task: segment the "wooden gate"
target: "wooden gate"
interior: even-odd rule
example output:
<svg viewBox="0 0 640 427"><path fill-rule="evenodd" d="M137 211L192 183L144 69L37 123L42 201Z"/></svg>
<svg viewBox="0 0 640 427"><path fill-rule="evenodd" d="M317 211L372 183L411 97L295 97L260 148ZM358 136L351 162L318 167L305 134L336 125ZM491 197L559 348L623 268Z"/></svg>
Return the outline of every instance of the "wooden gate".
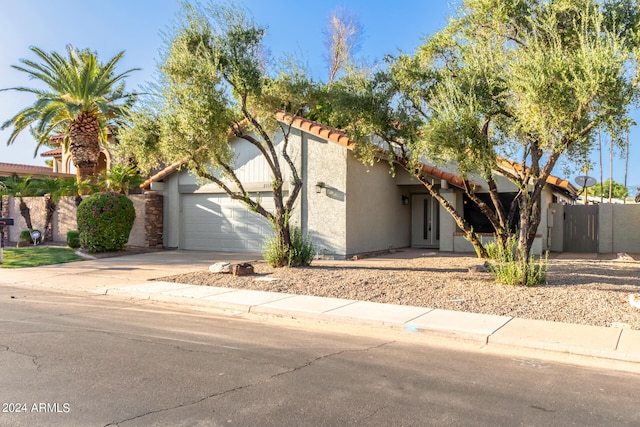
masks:
<svg viewBox="0 0 640 427"><path fill-rule="evenodd" d="M586 252L593 253L598 252L598 205L564 205L564 212L563 247L563 252Z"/></svg>

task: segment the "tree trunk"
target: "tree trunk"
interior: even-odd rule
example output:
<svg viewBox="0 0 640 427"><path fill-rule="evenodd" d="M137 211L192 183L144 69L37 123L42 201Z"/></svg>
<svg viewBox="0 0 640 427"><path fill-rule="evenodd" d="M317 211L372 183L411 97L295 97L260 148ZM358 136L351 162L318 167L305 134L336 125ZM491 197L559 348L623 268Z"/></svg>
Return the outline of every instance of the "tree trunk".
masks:
<svg viewBox="0 0 640 427"><path fill-rule="evenodd" d="M22 197L20 197L19 200L19 206L20 212L25 221L27 227L29 231L33 230L33 227L30 214L30 210L29 208Z"/></svg>
<svg viewBox="0 0 640 427"><path fill-rule="evenodd" d="M45 195L46 203L45 207L46 211L46 215L44 235L44 241L53 241L52 219L55 212L57 208L57 204L53 202L51 195Z"/></svg>
<svg viewBox="0 0 640 427"><path fill-rule="evenodd" d="M488 258L488 254L481 241L480 237L473 230L465 220L447 200L443 198L430 182L428 178L418 170L413 169L410 167L407 159L399 156L394 159L394 162L420 181L428 192L452 217L458 226L465 234L465 238L472 244L477 255L481 258Z"/></svg>
<svg viewBox="0 0 640 427"><path fill-rule="evenodd" d="M100 126L96 116L89 113L81 113L75 120L70 123L69 130L69 148L72 159L77 170L77 180L95 177L100 151Z"/></svg>

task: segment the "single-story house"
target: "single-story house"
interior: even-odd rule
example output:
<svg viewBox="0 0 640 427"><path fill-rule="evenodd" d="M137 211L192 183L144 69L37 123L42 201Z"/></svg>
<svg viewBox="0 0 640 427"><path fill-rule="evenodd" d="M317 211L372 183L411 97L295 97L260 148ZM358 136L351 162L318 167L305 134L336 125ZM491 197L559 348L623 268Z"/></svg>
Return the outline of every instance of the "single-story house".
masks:
<svg viewBox="0 0 640 427"><path fill-rule="evenodd" d="M342 259L358 254L407 247L429 248L455 252L472 252L473 248L460 231L451 217L414 177L399 168L393 176L386 162L382 161L370 166L362 164L353 153L353 144L344 133L303 118L294 118L288 143L304 183L292 219L314 242L319 257ZM231 199L214 183L204 183L182 167L183 163L178 162L157 173L143 184L144 188L161 192L164 197L164 247L191 250L261 252L265 238L274 235L270 225L264 218L248 210L242 203ZM231 143L236 152L235 170L247 190L258 195L266 208L273 208L270 171L256 148L244 140L236 138ZM432 177L440 194L462 212L478 231L488 231L480 228L486 218L467 208L461 178L450 172L425 164L423 169ZM533 250L537 254L549 248L548 204L560 202L571 203L576 191L570 182L551 176L545 189L542 220ZM515 191L515 187L502 177L498 176L500 191ZM480 181L475 180L479 195L488 190ZM284 140L282 134L275 139Z"/></svg>

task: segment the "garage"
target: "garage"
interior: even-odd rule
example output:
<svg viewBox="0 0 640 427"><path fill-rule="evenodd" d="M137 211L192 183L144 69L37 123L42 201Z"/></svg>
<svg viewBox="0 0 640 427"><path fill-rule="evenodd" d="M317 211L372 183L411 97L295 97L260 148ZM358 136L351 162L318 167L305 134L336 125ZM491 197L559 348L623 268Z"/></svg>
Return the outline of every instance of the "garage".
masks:
<svg viewBox="0 0 640 427"><path fill-rule="evenodd" d="M230 251L237 252L250 252L257 253L261 252L265 240L275 234L268 221L263 217L248 210L246 206L240 202L231 199L225 194L183 194L181 199L182 211L183 248L189 250ZM260 193L261 204L268 210L273 212L274 208L272 193Z"/></svg>

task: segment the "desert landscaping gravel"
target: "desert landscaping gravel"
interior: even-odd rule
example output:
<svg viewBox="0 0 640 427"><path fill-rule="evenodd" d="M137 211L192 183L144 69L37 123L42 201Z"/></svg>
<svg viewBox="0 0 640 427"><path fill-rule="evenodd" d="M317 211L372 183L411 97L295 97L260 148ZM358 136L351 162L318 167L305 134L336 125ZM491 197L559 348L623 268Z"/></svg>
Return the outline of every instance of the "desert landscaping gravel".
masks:
<svg viewBox="0 0 640 427"><path fill-rule="evenodd" d="M315 261L310 267L273 269L262 261L252 262L256 274L249 276L234 276L230 274L212 273L205 269L184 274L156 279L197 285L224 287L348 299L443 309L580 324L623 328L640 329L640 310L630 304L630 294L640 301L640 263L629 256L611 260L550 259L546 284L537 287L509 286L494 283L490 273L469 271L469 267L481 264L480 260L472 256L446 255L439 253L427 253L412 259L398 260L371 258L355 261ZM278 280L255 280L266 278Z"/></svg>

